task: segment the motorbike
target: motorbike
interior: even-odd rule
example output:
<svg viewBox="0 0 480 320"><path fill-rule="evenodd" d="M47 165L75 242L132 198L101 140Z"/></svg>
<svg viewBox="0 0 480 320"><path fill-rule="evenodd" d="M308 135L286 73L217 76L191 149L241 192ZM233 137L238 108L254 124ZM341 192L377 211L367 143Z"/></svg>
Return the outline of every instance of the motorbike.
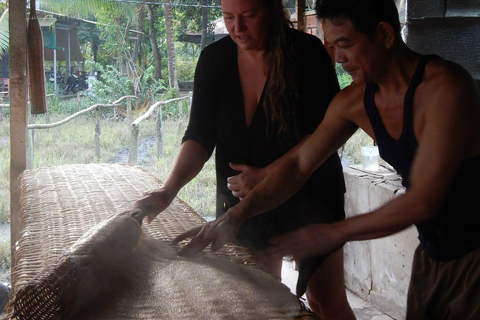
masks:
<svg viewBox="0 0 480 320"><path fill-rule="evenodd" d="M63 92L66 96L70 91L74 94L80 91L88 89L87 76L87 72L83 71L82 71L80 76L77 76L73 74L68 78L64 88Z"/></svg>
<svg viewBox="0 0 480 320"><path fill-rule="evenodd" d="M55 72L52 70L45 73L46 75L46 81L47 81L53 85L55 84L55 80L56 80L57 88L63 89L64 87L65 82L65 78L59 73L58 72L55 76Z"/></svg>

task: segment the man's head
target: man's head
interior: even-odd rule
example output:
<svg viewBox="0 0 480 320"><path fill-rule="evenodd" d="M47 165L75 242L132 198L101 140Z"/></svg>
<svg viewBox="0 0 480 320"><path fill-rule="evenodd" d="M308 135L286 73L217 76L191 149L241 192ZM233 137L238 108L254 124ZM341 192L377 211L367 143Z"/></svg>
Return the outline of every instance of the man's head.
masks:
<svg viewBox="0 0 480 320"><path fill-rule="evenodd" d="M393 0L318 0L316 9L318 17L322 23L325 36L325 45L334 53L335 61L342 64L343 68L351 75L354 82L363 83L372 80L377 81L387 73L388 66L395 54L404 44L400 37L400 26L397 9Z"/></svg>
<svg viewBox="0 0 480 320"><path fill-rule="evenodd" d="M383 21L391 25L395 33L395 37L401 40L401 30L397 8L393 0L317 0L316 7L316 13L319 20L342 18L350 20L358 32L364 33L371 37L373 36L379 23Z"/></svg>

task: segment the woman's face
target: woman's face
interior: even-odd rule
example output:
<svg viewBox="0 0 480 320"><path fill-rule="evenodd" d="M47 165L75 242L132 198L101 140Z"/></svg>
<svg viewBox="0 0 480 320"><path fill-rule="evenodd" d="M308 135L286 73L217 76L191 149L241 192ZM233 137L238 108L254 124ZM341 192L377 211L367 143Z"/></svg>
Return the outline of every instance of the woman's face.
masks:
<svg viewBox="0 0 480 320"><path fill-rule="evenodd" d="M268 30L268 15L265 3L257 0L221 0L223 15L226 27L231 37L241 50L264 50L266 37Z"/></svg>

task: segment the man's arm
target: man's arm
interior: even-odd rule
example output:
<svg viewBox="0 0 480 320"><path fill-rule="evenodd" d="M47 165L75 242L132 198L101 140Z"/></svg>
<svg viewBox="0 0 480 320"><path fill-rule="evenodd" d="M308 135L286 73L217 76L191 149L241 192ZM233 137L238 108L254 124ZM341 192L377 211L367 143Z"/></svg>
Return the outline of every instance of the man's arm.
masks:
<svg viewBox="0 0 480 320"><path fill-rule="evenodd" d="M371 213L354 217L329 225L314 225L282 236L271 243L275 246L270 253L280 255L293 254L298 258L330 252L349 241L374 239L390 235L435 216L439 205L462 160L480 153L480 145L478 132L480 99L470 76L461 68L447 64L447 68L433 65L433 78L423 89L421 96L415 101L426 106L415 110L414 126L419 146L410 173L411 184L407 192Z"/></svg>
<svg viewBox="0 0 480 320"><path fill-rule="evenodd" d="M345 115L345 111L350 107L349 103L337 95L332 102L323 121L313 134L299 147L293 152L281 160L271 173L260 183L238 204L227 211L223 216L206 224L201 228L192 230L176 238L172 243L177 243L188 237L196 236L193 240L180 251L180 255L192 255L204 249L208 244L212 243L212 250L218 250L226 243L234 239L242 222L254 216L275 208L297 192L310 175L357 130L358 126Z"/></svg>
<svg viewBox="0 0 480 320"><path fill-rule="evenodd" d="M267 167L259 168L242 164L230 163L230 167L240 173L236 175L227 178L227 188L232 191L233 196L237 197L241 200L257 185L267 176L273 171L276 166L281 163L282 159L288 157L292 154L307 140L310 135L306 135L303 139L285 154L271 163Z"/></svg>

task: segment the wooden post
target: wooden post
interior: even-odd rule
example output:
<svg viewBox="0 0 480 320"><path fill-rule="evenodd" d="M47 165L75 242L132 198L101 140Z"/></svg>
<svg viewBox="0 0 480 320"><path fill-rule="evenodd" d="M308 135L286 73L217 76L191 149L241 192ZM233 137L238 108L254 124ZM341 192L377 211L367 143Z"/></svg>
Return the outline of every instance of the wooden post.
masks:
<svg viewBox="0 0 480 320"><path fill-rule="evenodd" d="M27 49L26 0L16 0L9 3L10 10L9 15L9 25L10 35L9 39L10 61L9 60L10 84L10 220L11 240L10 244L11 248L11 269L15 264L15 249L18 238L19 228L18 214L21 210L20 197L20 184L18 178L26 168L27 115Z"/></svg>
<svg viewBox="0 0 480 320"><path fill-rule="evenodd" d="M161 106L158 107L157 116L156 126L157 146L157 158L161 158L160 157L163 153L163 142L162 123L162 110Z"/></svg>
<svg viewBox="0 0 480 320"><path fill-rule="evenodd" d="M138 125L132 124L131 135L130 146L129 153L128 162L131 163L137 164L138 158L138 147L139 129Z"/></svg>
<svg viewBox="0 0 480 320"><path fill-rule="evenodd" d="M126 106L127 118L127 124L130 126L132 122L132 114L131 109L132 105L131 102L131 98L127 98Z"/></svg>
<svg viewBox="0 0 480 320"><path fill-rule="evenodd" d="M296 0L296 10L297 28L298 30L303 31L305 30L305 24L304 20L305 12L305 0Z"/></svg>
<svg viewBox="0 0 480 320"><path fill-rule="evenodd" d="M100 145L101 125L100 121L101 117L101 111L99 106L95 111L96 115L95 138L94 136L95 146L95 154L97 161L100 161Z"/></svg>

